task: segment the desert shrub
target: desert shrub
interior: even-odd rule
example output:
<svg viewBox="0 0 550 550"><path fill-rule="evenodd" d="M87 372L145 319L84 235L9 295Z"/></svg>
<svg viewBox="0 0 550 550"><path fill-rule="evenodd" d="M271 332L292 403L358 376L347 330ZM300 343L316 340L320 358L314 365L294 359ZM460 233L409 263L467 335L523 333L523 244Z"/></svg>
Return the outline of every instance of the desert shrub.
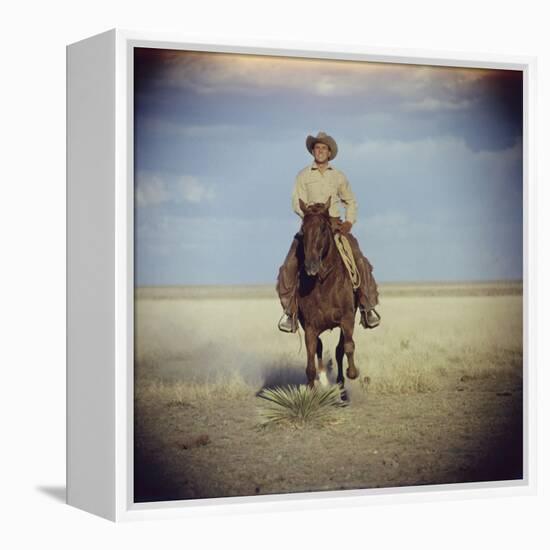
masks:
<svg viewBox="0 0 550 550"><path fill-rule="evenodd" d="M257 396L266 402L261 408L262 425L286 423L294 425L300 425L316 423L322 423L333 418L336 408L342 405L339 386L309 388L305 386L288 386L262 390Z"/></svg>

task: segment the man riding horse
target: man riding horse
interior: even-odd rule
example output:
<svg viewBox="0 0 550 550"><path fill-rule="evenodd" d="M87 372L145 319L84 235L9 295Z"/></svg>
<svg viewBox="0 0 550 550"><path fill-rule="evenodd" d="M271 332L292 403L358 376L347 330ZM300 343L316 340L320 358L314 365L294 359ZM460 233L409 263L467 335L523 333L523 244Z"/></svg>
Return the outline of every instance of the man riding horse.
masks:
<svg viewBox="0 0 550 550"><path fill-rule="evenodd" d="M309 135L306 140L306 148L314 158L314 162L303 169L297 175L292 196L293 210L301 217L305 216L302 206L318 203L326 203L329 198L329 211L332 230L334 234L339 233L345 236L351 247L360 279L359 287L355 290L361 318L360 324L365 328L374 328L380 324L380 317L374 308L378 303L377 285L372 273L372 265L362 253L356 238L349 232L356 220L357 204L349 183L346 177L342 172L330 165L328 161L336 157L338 149L334 138L320 131L316 137ZM276 287L284 313L278 325L279 329L285 332L294 332L298 329L296 292L299 284L299 266L298 249L302 233L301 228L294 238L285 260L279 271ZM340 220L339 203L343 203L346 212L345 221Z"/></svg>

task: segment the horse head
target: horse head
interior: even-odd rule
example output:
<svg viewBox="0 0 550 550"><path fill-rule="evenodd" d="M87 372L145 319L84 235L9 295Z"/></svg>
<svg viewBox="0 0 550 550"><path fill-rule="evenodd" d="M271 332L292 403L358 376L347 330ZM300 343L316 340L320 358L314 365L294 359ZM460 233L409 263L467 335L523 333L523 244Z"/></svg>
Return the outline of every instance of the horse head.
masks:
<svg viewBox="0 0 550 550"><path fill-rule="evenodd" d="M331 200L330 196L326 203L318 203L307 205L300 199L299 204L301 209L304 214L302 226L304 255L304 267L308 276L316 276L323 267L323 259L328 253L332 236L329 211Z"/></svg>

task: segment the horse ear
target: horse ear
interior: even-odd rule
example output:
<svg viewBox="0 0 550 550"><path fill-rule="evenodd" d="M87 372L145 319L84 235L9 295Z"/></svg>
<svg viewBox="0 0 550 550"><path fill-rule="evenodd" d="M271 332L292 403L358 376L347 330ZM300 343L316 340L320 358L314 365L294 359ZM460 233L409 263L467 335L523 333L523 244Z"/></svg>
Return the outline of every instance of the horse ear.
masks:
<svg viewBox="0 0 550 550"><path fill-rule="evenodd" d="M299 205L301 209L305 214L307 207L303 200L300 197L299 201Z"/></svg>
<svg viewBox="0 0 550 550"><path fill-rule="evenodd" d="M328 211L330 207L331 203L331 197L330 195L327 201L324 206L325 210L327 210Z"/></svg>

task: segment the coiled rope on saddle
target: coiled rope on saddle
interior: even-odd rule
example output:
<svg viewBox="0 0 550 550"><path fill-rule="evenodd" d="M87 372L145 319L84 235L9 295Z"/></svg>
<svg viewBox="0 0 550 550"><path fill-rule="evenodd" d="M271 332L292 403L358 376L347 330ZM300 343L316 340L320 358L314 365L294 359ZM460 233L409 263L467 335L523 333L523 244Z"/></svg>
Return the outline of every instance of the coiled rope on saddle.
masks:
<svg viewBox="0 0 550 550"><path fill-rule="evenodd" d="M346 236L339 232L334 233L334 239L338 250L351 279L353 290L355 290L361 285L361 277L355 261L350 243Z"/></svg>

